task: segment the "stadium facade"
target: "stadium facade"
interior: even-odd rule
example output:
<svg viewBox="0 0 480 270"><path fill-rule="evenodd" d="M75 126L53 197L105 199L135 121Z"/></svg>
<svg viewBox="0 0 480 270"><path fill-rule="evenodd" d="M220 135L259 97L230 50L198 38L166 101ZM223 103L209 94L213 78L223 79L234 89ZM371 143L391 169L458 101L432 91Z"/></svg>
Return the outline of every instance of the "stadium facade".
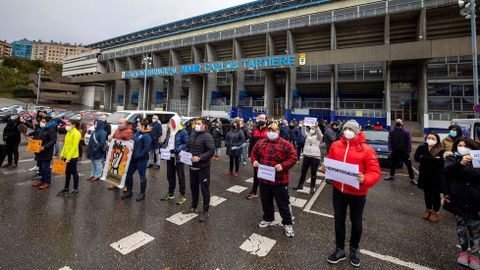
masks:
<svg viewBox="0 0 480 270"><path fill-rule="evenodd" d="M252 117L264 111L270 117L302 118L308 115L329 120L354 118L363 123L368 120L381 122L385 126L390 126L392 119L400 118L428 129L445 128L450 119L475 117L473 110L473 94L470 22L460 15L457 0L397 0L387 1L353 0L332 1L324 0L262 0L112 38L89 45L96 53L86 58L91 62L95 57L96 70L82 73L83 59L71 59L68 68L77 71L67 79L79 85L92 98L84 99L85 105L96 106L108 110L143 108L144 83L146 79L145 109L175 111L183 115L195 116L222 112L231 116ZM146 70L141 61L145 55L151 56L151 64Z"/></svg>

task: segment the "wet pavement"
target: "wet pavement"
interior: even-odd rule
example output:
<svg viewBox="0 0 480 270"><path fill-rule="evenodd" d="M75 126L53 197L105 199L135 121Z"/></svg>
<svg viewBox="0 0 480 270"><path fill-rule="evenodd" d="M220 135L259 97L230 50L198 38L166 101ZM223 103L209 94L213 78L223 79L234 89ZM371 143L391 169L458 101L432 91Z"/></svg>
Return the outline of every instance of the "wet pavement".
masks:
<svg viewBox="0 0 480 270"><path fill-rule="evenodd" d="M331 201L332 185L321 182L315 196L290 190L290 196L294 197L295 238L287 238L281 226L261 229L257 226L262 216L260 201L249 201L244 199L251 187L252 168L241 166L239 177L225 177L224 173L228 165L228 160L224 155L220 161L212 161L211 195L216 196L212 201L216 206L211 207L209 219L203 224L196 219L177 214L189 206L190 195L187 170L187 204L180 206L173 201L165 202L160 200L167 190L166 168L163 162L160 171L149 170L146 198L145 202L136 202L135 197L126 201L120 200L121 192L108 190L108 185L102 182L86 183L90 167L88 160L79 164L80 180L79 194L67 197L56 197L57 192L63 188L64 178L56 176L52 180L52 186L49 190L39 191L31 187L32 172L27 170L35 165L32 154L25 153L25 146L21 146L20 164L18 169L0 169L0 269L225 269L353 269L346 260L336 266L329 266L325 259L334 249L333 211ZM395 182L382 181L370 191L364 215L364 232L361 244L362 269L456 269L455 260L458 251L454 220L446 211L441 211L441 221L435 225L420 218L424 210L422 192L409 183L405 170L400 170ZM292 186L298 182L300 166L296 166L292 171ZM226 191L234 185L248 188L238 193ZM137 174L135 178L135 193L140 188Z"/></svg>

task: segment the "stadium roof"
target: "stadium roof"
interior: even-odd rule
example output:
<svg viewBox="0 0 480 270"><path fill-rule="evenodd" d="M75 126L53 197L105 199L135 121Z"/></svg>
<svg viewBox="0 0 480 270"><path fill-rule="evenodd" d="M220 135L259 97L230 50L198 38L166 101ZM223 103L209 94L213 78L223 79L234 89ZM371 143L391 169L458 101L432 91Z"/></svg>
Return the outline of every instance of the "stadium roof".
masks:
<svg viewBox="0 0 480 270"><path fill-rule="evenodd" d="M210 27L214 26L266 15L282 12L289 10L310 6L332 1L333 0L259 0L229 8L185 19L135 32L130 33L91 44L86 47L105 49L149 40L172 35Z"/></svg>

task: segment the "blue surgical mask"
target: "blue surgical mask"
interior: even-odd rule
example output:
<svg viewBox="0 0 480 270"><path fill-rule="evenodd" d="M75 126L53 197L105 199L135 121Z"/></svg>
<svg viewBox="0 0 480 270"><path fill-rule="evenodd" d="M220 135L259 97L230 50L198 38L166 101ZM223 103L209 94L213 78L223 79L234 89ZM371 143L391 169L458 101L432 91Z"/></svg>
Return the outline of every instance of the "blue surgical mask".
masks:
<svg viewBox="0 0 480 270"><path fill-rule="evenodd" d="M454 138L457 137L457 131L453 130L452 129L449 133L450 137Z"/></svg>

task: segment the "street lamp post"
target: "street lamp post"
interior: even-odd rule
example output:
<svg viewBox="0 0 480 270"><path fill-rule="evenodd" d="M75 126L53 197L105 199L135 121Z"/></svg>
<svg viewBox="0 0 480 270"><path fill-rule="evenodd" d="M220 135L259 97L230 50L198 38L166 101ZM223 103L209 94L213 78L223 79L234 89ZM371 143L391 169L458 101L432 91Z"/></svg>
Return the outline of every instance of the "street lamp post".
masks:
<svg viewBox="0 0 480 270"><path fill-rule="evenodd" d="M470 19L471 25L471 34L472 52L473 74L474 100L474 105L479 103L478 75L478 70L477 47L476 23L476 5L475 0L459 0L458 3L461 8L460 13L463 16L467 19Z"/></svg>
<svg viewBox="0 0 480 270"><path fill-rule="evenodd" d="M41 68L39 68L38 73L37 71L38 77L37 89L36 106L38 106L40 94L41 77L41 74L42 76L44 70Z"/></svg>
<svg viewBox="0 0 480 270"><path fill-rule="evenodd" d="M144 80L144 89L142 101L142 110L146 110L146 103L147 85L147 73L148 69L151 65L152 58L147 55L146 54L142 60L142 65L143 63L145 70L144 68L145 73Z"/></svg>

